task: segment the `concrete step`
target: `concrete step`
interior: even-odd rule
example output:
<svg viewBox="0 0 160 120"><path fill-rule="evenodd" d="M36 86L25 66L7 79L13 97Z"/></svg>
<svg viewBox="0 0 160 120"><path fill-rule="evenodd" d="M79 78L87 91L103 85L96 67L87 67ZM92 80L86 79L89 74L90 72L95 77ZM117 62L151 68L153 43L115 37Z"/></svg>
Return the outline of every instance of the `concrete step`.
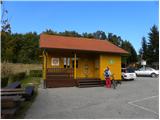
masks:
<svg viewBox="0 0 160 120"><path fill-rule="evenodd" d="M77 87L81 88L92 87L101 87L101 85L81 85Z"/></svg>

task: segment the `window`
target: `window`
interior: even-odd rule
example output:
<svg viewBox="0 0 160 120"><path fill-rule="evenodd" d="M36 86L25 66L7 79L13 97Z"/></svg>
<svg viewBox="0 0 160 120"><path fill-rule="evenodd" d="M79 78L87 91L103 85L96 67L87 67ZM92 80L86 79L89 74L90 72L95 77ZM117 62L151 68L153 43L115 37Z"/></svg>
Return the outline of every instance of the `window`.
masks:
<svg viewBox="0 0 160 120"><path fill-rule="evenodd" d="M54 66L59 66L59 58L51 58L51 65Z"/></svg>
<svg viewBox="0 0 160 120"><path fill-rule="evenodd" d="M153 71L153 69L149 67L146 67L146 70L149 71Z"/></svg>
<svg viewBox="0 0 160 120"><path fill-rule="evenodd" d="M68 58L67 65L68 68L70 68L70 58Z"/></svg>
<svg viewBox="0 0 160 120"><path fill-rule="evenodd" d="M134 73L134 70L132 68L128 68L127 71L127 73Z"/></svg>
<svg viewBox="0 0 160 120"><path fill-rule="evenodd" d="M66 68L67 59L65 57L64 60L64 68Z"/></svg>
<svg viewBox="0 0 160 120"><path fill-rule="evenodd" d="M70 68L70 58L64 58L64 68Z"/></svg>
<svg viewBox="0 0 160 120"><path fill-rule="evenodd" d="M138 70L140 71L145 71L145 68L143 67Z"/></svg>

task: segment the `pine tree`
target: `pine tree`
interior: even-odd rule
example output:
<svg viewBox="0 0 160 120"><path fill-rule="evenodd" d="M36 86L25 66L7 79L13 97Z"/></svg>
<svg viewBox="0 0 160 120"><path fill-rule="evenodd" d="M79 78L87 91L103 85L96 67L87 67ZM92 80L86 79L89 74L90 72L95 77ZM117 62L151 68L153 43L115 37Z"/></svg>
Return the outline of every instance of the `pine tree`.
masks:
<svg viewBox="0 0 160 120"><path fill-rule="evenodd" d="M129 56L127 58L127 62L128 64L137 62L137 55L136 51L132 45L129 41L125 40L126 41L122 41L121 48L122 48L129 52Z"/></svg>
<svg viewBox="0 0 160 120"><path fill-rule="evenodd" d="M151 64L154 62L159 62L159 33L158 28L154 25L150 30L149 34L147 35L149 35L148 50L147 49L148 56L147 54L148 63Z"/></svg>
<svg viewBox="0 0 160 120"><path fill-rule="evenodd" d="M140 53L141 59L146 60L147 60L147 45L146 38L144 37L142 37L142 48L140 49Z"/></svg>

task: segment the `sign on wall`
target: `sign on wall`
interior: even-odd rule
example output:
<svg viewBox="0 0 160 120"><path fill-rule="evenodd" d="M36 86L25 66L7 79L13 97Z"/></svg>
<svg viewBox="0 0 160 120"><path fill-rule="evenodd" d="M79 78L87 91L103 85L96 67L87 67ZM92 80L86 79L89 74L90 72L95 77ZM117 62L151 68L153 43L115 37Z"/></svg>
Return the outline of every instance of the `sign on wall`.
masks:
<svg viewBox="0 0 160 120"><path fill-rule="evenodd" d="M110 59L109 62L109 64L114 64L116 62L112 59Z"/></svg>
<svg viewBox="0 0 160 120"><path fill-rule="evenodd" d="M59 66L59 58L52 58L51 61L51 65L54 66Z"/></svg>

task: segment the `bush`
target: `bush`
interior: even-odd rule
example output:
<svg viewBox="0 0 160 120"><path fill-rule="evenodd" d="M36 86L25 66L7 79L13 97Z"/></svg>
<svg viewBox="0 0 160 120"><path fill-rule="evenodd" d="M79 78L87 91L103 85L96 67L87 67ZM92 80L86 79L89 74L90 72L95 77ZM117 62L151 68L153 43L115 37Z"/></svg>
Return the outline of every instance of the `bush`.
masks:
<svg viewBox="0 0 160 120"><path fill-rule="evenodd" d="M42 70L30 70L30 73L29 73L31 77L42 77Z"/></svg>
<svg viewBox="0 0 160 120"><path fill-rule="evenodd" d="M11 80L12 82L19 81L20 81L26 77L26 73L25 72L22 72L15 74L11 76Z"/></svg>
<svg viewBox="0 0 160 120"><path fill-rule="evenodd" d="M6 86L7 86L9 78L10 77L3 77L5 78L1 78L1 86L2 88Z"/></svg>
<svg viewBox="0 0 160 120"><path fill-rule="evenodd" d="M10 77L13 73L13 69L10 67L10 63L6 62L2 62L4 63L1 63L1 77L5 79Z"/></svg>

